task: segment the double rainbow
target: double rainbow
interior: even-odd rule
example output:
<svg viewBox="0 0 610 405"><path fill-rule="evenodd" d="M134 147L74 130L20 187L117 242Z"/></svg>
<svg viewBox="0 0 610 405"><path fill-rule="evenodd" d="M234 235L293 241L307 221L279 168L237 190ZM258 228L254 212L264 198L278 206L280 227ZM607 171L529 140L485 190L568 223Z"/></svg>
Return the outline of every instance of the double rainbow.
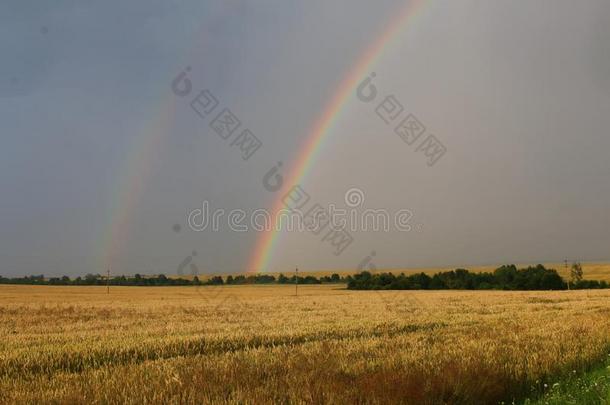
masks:
<svg viewBox="0 0 610 405"><path fill-rule="evenodd" d="M366 50L341 82L307 137L294 163L285 176L284 189L277 192L277 198L274 202L271 210L273 221L277 218L277 214L283 207L282 197L294 184L301 184L306 178L320 151L323 139L329 135L345 107L353 95L353 91L392 42L423 10L423 6L432 0L409 0L400 13L396 16L373 44ZM169 134L175 117L176 98L171 93L169 102L161 105L170 107L161 110L152 123L145 127L133 141L126 169L122 171L128 174L122 180L113 200L110 215L112 219L105 233L104 271L116 263L129 236L129 222L136 209L139 195L143 192L155 156L162 148L163 138ZM269 231L261 233L246 267L248 271L266 271L280 236L276 224L272 223Z"/></svg>

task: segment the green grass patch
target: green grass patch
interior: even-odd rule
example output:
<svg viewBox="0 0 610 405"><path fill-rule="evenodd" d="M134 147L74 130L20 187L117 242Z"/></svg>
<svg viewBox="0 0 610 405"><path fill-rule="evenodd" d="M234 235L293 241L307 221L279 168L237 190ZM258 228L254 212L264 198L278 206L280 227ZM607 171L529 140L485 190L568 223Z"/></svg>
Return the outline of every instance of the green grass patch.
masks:
<svg viewBox="0 0 610 405"><path fill-rule="evenodd" d="M610 356L603 367L594 370L588 373L579 375L575 373L574 375L551 384L545 384L544 388L545 392L539 398L532 400L526 400L522 405L566 405L570 404L589 405L610 404Z"/></svg>

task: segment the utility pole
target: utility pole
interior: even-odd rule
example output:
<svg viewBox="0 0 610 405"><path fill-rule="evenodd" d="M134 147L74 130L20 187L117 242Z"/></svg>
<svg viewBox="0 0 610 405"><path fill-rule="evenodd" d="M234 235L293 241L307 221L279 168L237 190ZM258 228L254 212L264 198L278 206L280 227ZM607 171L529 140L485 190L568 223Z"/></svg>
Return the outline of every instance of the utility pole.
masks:
<svg viewBox="0 0 610 405"><path fill-rule="evenodd" d="M569 271L568 270L568 260L566 259L564 260L566 276L568 280L567 282L568 290L569 292L570 288L570 281L571 275Z"/></svg>
<svg viewBox="0 0 610 405"><path fill-rule="evenodd" d="M298 296L298 266L295 270L295 296Z"/></svg>
<svg viewBox="0 0 610 405"><path fill-rule="evenodd" d="M109 294L110 277L110 269L108 266L107 273L107 294Z"/></svg>

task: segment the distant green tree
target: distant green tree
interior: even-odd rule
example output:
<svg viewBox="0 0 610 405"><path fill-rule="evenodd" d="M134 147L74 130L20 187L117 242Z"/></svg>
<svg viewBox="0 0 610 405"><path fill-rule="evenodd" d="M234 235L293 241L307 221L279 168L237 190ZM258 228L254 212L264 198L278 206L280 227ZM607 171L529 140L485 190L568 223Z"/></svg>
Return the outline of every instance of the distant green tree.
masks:
<svg viewBox="0 0 610 405"><path fill-rule="evenodd" d="M570 276L570 281L574 284L578 284L583 278L583 272L581 264L578 262L574 262L571 267Z"/></svg>
<svg viewBox="0 0 610 405"><path fill-rule="evenodd" d="M221 276L214 276L209 279L208 280L206 284L211 285L220 285L224 284L224 282Z"/></svg>

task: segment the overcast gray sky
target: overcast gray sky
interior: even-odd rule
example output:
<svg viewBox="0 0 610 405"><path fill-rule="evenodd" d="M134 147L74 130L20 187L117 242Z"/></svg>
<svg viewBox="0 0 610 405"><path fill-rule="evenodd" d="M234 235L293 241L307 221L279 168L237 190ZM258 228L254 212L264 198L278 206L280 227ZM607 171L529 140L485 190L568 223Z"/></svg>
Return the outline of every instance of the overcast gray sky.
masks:
<svg viewBox="0 0 610 405"><path fill-rule="evenodd" d="M212 208L252 210L271 207L278 196L264 188L261 178L280 160L286 170L293 165L313 127L347 75L409 1L313 0L309 1L179 0L108 1L104 2L5 0L0 5L0 275L82 275L112 265L114 273L174 273L185 257L196 251L194 260L201 272L233 272L247 269L262 233L228 230L193 232L187 225L187 214L207 200ZM455 266L525 262L608 259L610 240L610 3L604 0L482 1L428 0L387 45L366 73L374 72L378 98L370 104L359 100L353 87L301 185L315 202L345 207L344 193L355 187L365 195L359 209L411 210L412 231L352 232L353 242L339 255L311 232L281 232L266 269L276 271L354 268L374 250L376 267ZM227 108L264 143L248 161L243 160L238 149L219 136L188 105L196 94L206 88ZM416 143L408 146L374 111L386 95L392 95L444 145L447 153L430 168ZM187 65L193 90L187 98L175 95L170 84Z"/></svg>

